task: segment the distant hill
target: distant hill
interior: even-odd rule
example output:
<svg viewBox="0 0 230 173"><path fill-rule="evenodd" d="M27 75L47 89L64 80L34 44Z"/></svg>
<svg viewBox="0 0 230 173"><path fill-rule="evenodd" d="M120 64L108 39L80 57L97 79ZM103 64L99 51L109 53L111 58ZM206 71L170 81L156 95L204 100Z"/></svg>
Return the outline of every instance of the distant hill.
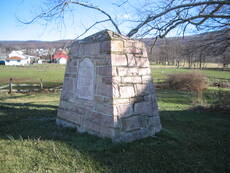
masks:
<svg viewBox="0 0 230 173"><path fill-rule="evenodd" d="M149 52L149 57L151 61L163 63L167 62L174 64L178 59L186 61L196 62L202 56L202 61L209 62L222 62L224 57L228 56L230 41L230 29L226 29L221 31L209 32L190 36L180 37L170 37L162 39L158 39L153 47L152 46L155 39L153 38L146 38L140 39L147 44ZM28 41L0 41L0 57L5 57L13 50L25 50L29 54L41 56L38 49L43 49L47 52L52 52L48 54L50 55L55 49L67 47L71 44L72 40L47 41L35 41L32 40Z"/></svg>
<svg viewBox="0 0 230 173"><path fill-rule="evenodd" d="M224 63L224 61L230 61L230 29L224 29L224 30L212 32L208 32L200 34L190 36L180 37L170 37L162 39L157 39L154 46L153 43L155 39L151 38L146 38L140 39L145 42L149 50L149 57L151 61L157 62L162 64L167 63L175 64L175 62L180 60L187 61L191 61L188 63L195 63L199 62L200 63L211 62Z"/></svg>
<svg viewBox="0 0 230 173"><path fill-rule="evenodd" d="M50 57L53 52L57 49L61 48L65 48L69 46L71 44L72 40L68 40L50 41L38 41L30 40L28 41L0 41L0 57L7 57L10 52L14 50L24 50L25 53L42 57L43 56L48 57L46 56ZM39 50L42 49L43 51Z"/></svg>
<svg viewBox="0 0 230 173"><path fill-rule="evenodd" d="M47 48L45 49L52 48L60 48L66 46L68 46L71 42L71 40L67 40L51 41L40 41L34 40L30 40L28 41L0 41L0 47L3 48L13 48L17 49L34 48Z"/></svg>

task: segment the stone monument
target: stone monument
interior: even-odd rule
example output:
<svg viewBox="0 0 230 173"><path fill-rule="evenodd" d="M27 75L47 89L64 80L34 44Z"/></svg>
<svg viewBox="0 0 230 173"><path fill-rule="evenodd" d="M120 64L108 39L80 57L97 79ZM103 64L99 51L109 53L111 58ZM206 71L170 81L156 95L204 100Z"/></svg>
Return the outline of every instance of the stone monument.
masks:
<svg viewBox="0 0 230 173"><path fill-rule="evenodd" d="M104 30L79 41L76 41L71 45L70 54L66 69L65 76L57 118L57 124L76 128L80 132L87 132L102 137L108 137L117 142L129 142L138 139L154 135L161 130L161 126L154 88L152 81L150 67L145 46L142 42L123 36L108 30Z"/></svg>

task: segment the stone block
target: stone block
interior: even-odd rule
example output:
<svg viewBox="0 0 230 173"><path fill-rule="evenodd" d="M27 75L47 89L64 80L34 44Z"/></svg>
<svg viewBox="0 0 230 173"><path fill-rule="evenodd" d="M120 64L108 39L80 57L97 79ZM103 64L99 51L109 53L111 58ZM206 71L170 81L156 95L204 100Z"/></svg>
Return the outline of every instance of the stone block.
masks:
<svg viewBox="0 0 230 173"><path fill-rule="evenodd" d="M141 49L134 47L129 47L131 48L127 47L129 48L126 47L124 51L125 51L125 53L129 54L133 54L142 55L143 53L142 49Z"/></svg>
<svg viewBox="0 0 230 173"><path fill-rule="evenodd" d="M105 66L97 66L96 69L96 73L97 75L106 76L117 76L117 74L116 67L108 66L109 65Z"/></svg>
<svg viewBox="0 0 230 173"><path fill-rule="evenodd" d="M133 85L128 85L124 86L120 86L120 97L123 98L128 98L135 97L135 93Z"/></svg>
<svg viewBox="0 0 230 173"><path fill-rule="evenodd" d="M65 77L64 81L65 85L63 85L63 89L64 93L66 91L71 92L75 91L73 90L74 88L74 79L70 77Z"/></svg>
<svg viewBox="0 0 230 173"><path fill-rule="evenodd" d="M142 83L148 83L152 82L152 77L149 75L145 75L147 76L142 76Z"/></svg>
<svg viewBox="0 0 230 173"><path fill-rule="evenodd" d="M119 86L117 83L112 83L112 91L113 89L112 94L113 98L119 98L120 97Z"/></svg>
<svg viewBox="0 0 230 173"><path fill-rule="evenodd" d="M136 66L136 63L135 58L133 54L126 54L127 58L127 60L128 66L133 67L131 66Z"/></svg>
<svg viewBox="0 0 230 173"><path fill-rule="evenodd" d="M111 84L107 84L99 81L97 79L97 83L96 86L97 84L96 89L96 95L104 96L108 97L112 97L112 85Z"/></svg>
<svg viewBox="0 0 230 173"><path fill-rule="evenodd" d="M95 102L102 103L102 104L107 103L108 104L112 104L113 102L112 98L110 98L108 97L95 95L94 99L95 97Z"/></svg>
<svg viewBox="0 0 230 173"><path fill-rule="evenodd" d="M96 104L96 112L101 113L108 115L111 115L112 117L113 113L113 106L112 105L104 104L98 103L100 104Z"/></svg>
<svg viewBox="0 0 230 173"><path fill-rule="evenodd" d="M117 67L118 75L121 76L134 76L138 75L138 68L134 67Z"/></svg>
<svg viewBox="0 0 230 173"><path fill-rule="evenodd" d="M123 55L111 54L111 65L114 66L127 66L127 59L125 55Z"/></svg>
<svg viewBox="0 0 230 173"><path fill-rule="evenodd" d="M95 56L100 55L100 43L90 43L92 44L87 44L83 45L86 47L84 47L85 53L84 51L84 56Z"/></svg>
<svg viewBox="0 0 230 173"><path fill-rule="evenodd" d="M100 46L100 52L101 54L106 53L106 54L111 52L111 41L103 41Z"/></svg>
<svg viewBox="0 0 230 173"><path fill-rule="evenodd" d="M138 103L134 103L134 113L137 114L144 114L149 115L151 116L153 111L152 108L151 102L136 102Z"/></svg>
<svg viewBox="0 0 230 173"><path fill-rule="evenodd" d="M134 47L134 45L135 41L133 40L128 40L124 41L124 47L127 48Z"/></svg>
<svg viewBox="0 0 230 173"><path fill-rule="evenodd" d="M127 104L114 105L114 108L113 112L115 116L121 117L125 117L133 114L133 109L132 104L129 104L125 103Z"/></svg>
<svg viewBox="0 0 230 173"><path fill-rule="evenodd" d="M137 57L135 58L136 62L136 65L139 67L149 67L149 65L150 67L149 62L147 58L141 58Z"/></svg>
<svg viewBox="0 0 230 173"><path fill-rule="evenodd" d="M128 98L121 98L123 99L119 98L114 98L113 101L113 105L121 104L125 104L130 103L130 99Z"/></svg>
<svg viewBox="0 0 230 173"><path fill-rule="evenodd" d="M111 43L111 52L123 52L124 50L124 44L122 40L112 40Z"/></svg>
<svg viewBox="0 0 230 173"><path fill-rule="evenodd" d="M150 68L139 68L139 72L138 70L139 75L142 75L140 76L145 75L151 75L151 71Z"/></svg>
<svg viewBox="0 0 230 173"><path fill-rule="evenodd" d="M131 76L125 77L126 76L122 77L121 78L122 83L141 83L142 81L142 80L141 76Z"/></svg>
<svg viewBox="0 0 230 173"><path fill-rule="evenodd" d="M102 113L97 112L93 112L87 117L87 121L90 121L97 124L102 127L114 127L113 116L111 115L112 116L102 114Z"/></svg>
<svg viewBox="0 0 230 173"><path fill-rule="evenodd" d="M148 127L149 123L149 118L146 116L140 116L136 115L134 116L123 118L121 118L122 128L125 131L132 131L137 130L139 129Z"/></svg>
<svg viewBox="0 0 230 173"><path fill-rule="evenodd" d="M135 87L136 95L146 95L144 94L149 93L148 85L147 87L146 84L136 84L134 85Z"/></svg>

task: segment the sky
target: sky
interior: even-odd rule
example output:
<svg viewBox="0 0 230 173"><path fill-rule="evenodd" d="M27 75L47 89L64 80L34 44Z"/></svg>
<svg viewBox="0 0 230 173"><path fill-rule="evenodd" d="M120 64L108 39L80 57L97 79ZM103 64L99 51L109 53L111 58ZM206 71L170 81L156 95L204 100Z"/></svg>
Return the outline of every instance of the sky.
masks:
<svg viewBox="0 0 230 173"><path fill-rule="evenodd" d="M61 0L0 0L0 40L35 40L50 41L68 39L74 39L83 33L86 29L97 21L104 20L107 18L103 15L97 11L76 5L72 6L65 11L66 12L63 20L60 20L53 18L53 20L46 21L42 20L38 20L31 24L23 24L20 20L25 22L29 21L41 13L44 8L49 9L50 5L55 2ZM110 14L115 21L119 26L123 34L126 34L132 28L137 24L132 22L127 22L129 20L138 19L138 17L141 17L144 6L140 6L150 0L130 0L131 1L123 0L81 0L96 5ZM82 38L106 28L115 31L115 30L111 23L107 22L108 23L102 23L93 28L86 34L79 38ZM176 31L174 30L166 36L176 36ZM155 4L153 0L150 1L153 6ZM155 2L157 3L162 1L155 0ZM118 6L122 4L122 6ZM124 19L126 22L125 24Z"/></svg>
<svg viewBox="0 0 230 173"><path fill-rule="evenodd" d="M32 24L27 25L20 22L19 19L24 21L28 21L41 12L41 8L44 4L44 0L0 0L0 40L45 40L49 41L65 39L73 39L85 31L85 28L89 26L97 20L95 19L105 19L105 17L97 12L83 7L78 7L73 9L73 13L67 13L64 21L49 21L47 24L43 21L38 21ZM131 17L127 14L115 10L120 10L121 8L118 9L115 4L118 4L124 2L124 0L93 0L94 4L99 4L101 8L105 9L116 18L121 17L128 18ZM111 28L113 31L113 27L109 24L103 24L91 30L87 35L88 35L105 28ZM123 27L123 32L129 28L127 27ZM51 2L56 0L45 0ZM122 9L123 12L126 10Z"/></svg>

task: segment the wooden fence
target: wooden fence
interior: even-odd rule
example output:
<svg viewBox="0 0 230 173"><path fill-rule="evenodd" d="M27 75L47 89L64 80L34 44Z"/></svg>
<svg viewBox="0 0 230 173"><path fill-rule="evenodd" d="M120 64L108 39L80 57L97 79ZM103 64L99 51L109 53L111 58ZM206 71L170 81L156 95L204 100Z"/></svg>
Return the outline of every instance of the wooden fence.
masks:
<svg viewBox="0 0 230 173"><path fill-rule="evenodd" d="M13 79L11 78L10 77L9 84L0 86L0 91L8 91L8 93L17 92L25 93L28 92L33 92L45 90L53 91L56 90L61 90L62 88L62 86L55 87L47 89L44 89L43 81L44 80L40 79L39 83L33 84L17 84L13 83ZM215 86L219 86L215 84L225 83L228 83L228 86L230 86L230 79L220 78L209 78L209 81L210 85ZM153 81L156 85L163 84L165 83L166 78L154 78ZM26 88L30 87L30 89L23 89L21 88Z"/></svg>
<svg viewBox="0 0 230 173"><path fill-rule="evenodd" d="M7 92L7 90L9 94L13 92L25 93L28 92L34 92L38 91L47 90L51 91L59 89L59 91L62 87L63 86L53 87L55 88L44 89L44 87L42 79L40 79L39 83L37 83L33 84L33 83L30 84L26 83L28 84L22 83L23 84L13 83L13 79L11 78L10 77L9 83L6 85L4 85L0 86L0 91Z"/></svg>

